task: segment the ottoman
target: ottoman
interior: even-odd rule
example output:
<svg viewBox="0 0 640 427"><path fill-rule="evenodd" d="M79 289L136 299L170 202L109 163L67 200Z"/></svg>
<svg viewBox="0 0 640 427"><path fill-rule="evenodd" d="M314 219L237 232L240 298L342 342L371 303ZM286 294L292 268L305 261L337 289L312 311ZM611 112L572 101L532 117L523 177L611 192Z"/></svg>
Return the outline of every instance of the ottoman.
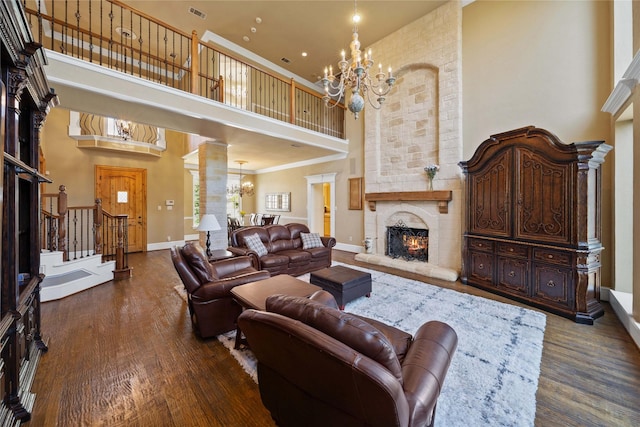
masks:
<svg viewBox="0 0 640 427"><path fill-rule="evenodd" d="M372 289L371 278L371 274L353 269L343 266L335 266L315 271L310 273L310 283L321 287L333 295L336 300L339 307L342 311L346 303L364 295L369 297Z"/></svg>

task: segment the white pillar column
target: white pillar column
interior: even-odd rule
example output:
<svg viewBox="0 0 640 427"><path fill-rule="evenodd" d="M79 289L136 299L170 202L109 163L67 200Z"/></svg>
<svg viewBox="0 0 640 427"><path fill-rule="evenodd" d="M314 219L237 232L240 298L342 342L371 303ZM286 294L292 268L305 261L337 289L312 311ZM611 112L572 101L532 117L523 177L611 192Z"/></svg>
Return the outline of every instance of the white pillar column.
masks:
<svg viewBox="0 0 640 427"><path fill-rule="evenodd" d="M199 193L200 207L200 215L210 213L214 214L222 229L218 231L211 231L210 236L210 250L226 249L228 245L226 205L227 165L227 144L215 141L206 141L198 146L198 150L200 185ZM201 232L199 240L202 247L206 247L206 232Z"/></svg>

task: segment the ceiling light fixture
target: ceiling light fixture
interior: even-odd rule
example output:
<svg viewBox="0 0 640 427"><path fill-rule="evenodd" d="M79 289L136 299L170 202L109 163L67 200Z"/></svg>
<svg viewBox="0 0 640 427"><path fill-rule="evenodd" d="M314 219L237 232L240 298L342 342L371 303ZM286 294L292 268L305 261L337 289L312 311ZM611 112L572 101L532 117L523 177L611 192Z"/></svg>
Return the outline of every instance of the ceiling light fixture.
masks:
<svg viewBox="0 0 640 427"><path fill-rule="evenodd" d="M128 141L132 137L133 131L133 124L129 121L119 119L115 119L115 124L116 130L118 134L124 141Z"/></svg>
<svg viewBox="0 0 640 427"><path fill-rule="evenodd" d="M364 53L364 59L360 48L361 44L358 38L358 24L360 17L357 12L356 2L354 1L353 29L352 40L350 44L351 53L350 64L345 58L345 51L341 52L342 60L338 63L339 71L339 80L333 73L332 67L325 68L322 80L325 93L323 97L325 106L329 107L329 100L333 98L340 102L348 87L351 91L351 97L348 104L349 109L357 120L365 104L365 97L373 108L380 109L388 94L396 80L392 73L391 67L389 67L387 76L383 73L381 63L374 81L369 73L369 69L374 63L371 49ZM375 98L375 103L371 98Z"/></svg>
<svg viewBox="0 0 640 427"><path fill-rule="evenodd" d="M253 196L255 191L254 192L254 187L253 183L249 182L243 183L242 180L243 177L242 172L242 165L248 163L246 160L238 160L236 161L240 166L240 180L239 195L241 198L245 196Z"/></svg>

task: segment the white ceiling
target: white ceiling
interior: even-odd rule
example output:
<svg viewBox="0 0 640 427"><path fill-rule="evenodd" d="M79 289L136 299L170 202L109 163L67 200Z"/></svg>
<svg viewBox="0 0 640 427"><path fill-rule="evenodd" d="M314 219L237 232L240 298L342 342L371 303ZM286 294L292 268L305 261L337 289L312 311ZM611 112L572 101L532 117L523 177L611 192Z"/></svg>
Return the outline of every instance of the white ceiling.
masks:
<svg viewBox="0 0 640 427"><path fill-rule="evenodd" d="M354 1L336 0L314 1L251 1L183 0L179 1L157 0L124 0L123 2L174 27L190 33L194 29L200 38L209 31L264 58L309 81L316 82L324 67L330 65L336 67L342 49L348 52L352 29ZM361 0L355 4L361 19L359 26L360 40L364 48L434 10L446 1L440 0L389 0L385 1ZM188 11L192 7L204 13L207 18L201 19ZM249 43L243 40L244 36L250 37ZM284 63L281 58L287 58L290 62ZM302 52L307 52L307 57L302 57ZM378 58L386 68L383 58ZM260 23L255 22L260 17Z"/></svg>

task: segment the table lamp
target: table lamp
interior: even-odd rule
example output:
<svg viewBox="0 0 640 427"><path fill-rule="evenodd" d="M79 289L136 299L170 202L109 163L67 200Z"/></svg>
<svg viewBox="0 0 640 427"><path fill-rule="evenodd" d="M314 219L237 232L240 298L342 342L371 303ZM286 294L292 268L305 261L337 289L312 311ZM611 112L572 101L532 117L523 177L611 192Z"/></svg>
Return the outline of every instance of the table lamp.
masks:
<svg viewBox="0 0 640 427"><path fill-rule="evenodd" d="M206 214L201 217L200 222L196 230L201 231L207 231L206 246L206 250L207 256L211 256L210 245L210 231L214 231L221 230L221 228L214 214Z"/></svg>

